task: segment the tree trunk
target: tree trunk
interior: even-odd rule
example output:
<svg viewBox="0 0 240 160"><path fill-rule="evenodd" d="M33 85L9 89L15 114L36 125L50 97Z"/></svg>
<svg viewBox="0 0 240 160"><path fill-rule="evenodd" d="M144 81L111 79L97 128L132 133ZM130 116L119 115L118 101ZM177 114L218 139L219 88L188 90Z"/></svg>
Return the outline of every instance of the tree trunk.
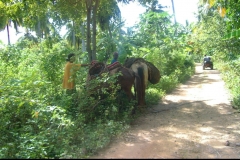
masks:
<svg viewBox="0 0 240 160"><path fill-rule="evenodd" d="M82 38L82 52L85 52L86 50L86 46L84 38L85 36L84 27L84 23L82 23L82 25L80 27Z"/></svg>
<svg viewBox="0 0 240 160"><path fill-rule="evenodd" d="M173 0L171 0L172 4L173 13L174 17L174 24L176 24L176 18L175 13L174 4Z"/></svg>
<svg viewBox="0 0 240 160"><path fill-rule="evenodd" d="M93 25L93 29L92 44L92 49L93 47L92 56L93 60L94 60L98 59L96 57L96 23L97 11L99 4L99 0L95 0L95 2L93 6L93 16L92 21L93 19L92 23Z"/></svg>
<svg viewBox="0 0 240 160"><path fill-rule="evenodd" d="M88 51L89 62L91 62L93 60L91 46L91 28L90 30L91 16L92 4L92 0L86 0L87 16L87 53Z"/></svg>
<svg viewBox="0 0 240 160"><path fill-rule="evenodd" d="M73 22L72 27L73 25L72 30L72 41L74 49L76 50L76 40L75 35L75 31L74 27L75 29L75 24L73 20L72 24Z"/></svg>
<svg viewBox="0 0 240 160"><path fill-rule="evenodd" d="M41 24L39 16L38 18L37 30L37 34L38 38L42 38L41 33L41 28L40 30Z"/></svg>
<svg viewBox="0 0 240 160"><path fill-rule="evenodd" d="M7 26L7 30L8 40L8 45L10 45L10 37L9 24L7 24L6 28Z"/></svg>
<svg viewBox="0 0 240 160"><path fill-rule="evenodd" d="M112 35L111 26L110 28L110 23L108 23L108 28L109 34L111 41L113 39ZM111 51L109 52L114 52L114 47L111 43Z"/></svg>

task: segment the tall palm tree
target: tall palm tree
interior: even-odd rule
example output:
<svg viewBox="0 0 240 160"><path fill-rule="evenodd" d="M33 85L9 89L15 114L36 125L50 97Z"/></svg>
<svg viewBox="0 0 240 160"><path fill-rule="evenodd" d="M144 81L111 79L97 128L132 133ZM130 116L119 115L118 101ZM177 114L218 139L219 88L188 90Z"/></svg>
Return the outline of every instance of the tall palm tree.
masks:
<svg viewBox="0 0 240 160"><path fill-rule="evenodd" d="M20 9L18 5L15 5L6 3L6 4L2 2L0 2L0 31L2 31L6 29L7 29L8 41L8 45L10 45L10 33L9 28L11 25L12 24L14 25L14 29L15 29L17 33L19 33L18 28L20 26L21 26L23 21L21 17L20 16L16 16L14 12L10 17L7 13L7 9L10 10L15 10L17 15L17 11L18 13ZM8 8L7 6L8 4ZM12 9L13 8L15 9Z"/></svg>
<svg viewBox="0 0 240 160"><path fill-rule="evenodd" d="M173 13L174 19L174 24L176 24L176 18L175 13L174 2L175 1L171 0Z"/></svg>
<svg viewBox="0 0 240 160"><path fill-rule="evenodd" d="M2 31L6 29L7 29L8 43L8 45L12 44L10 42L10 33L9 26L10 28L12 23L13 23L15 31L18 33L19 33L18 28L20 26L21 26L19 22L15 20L13 20L6 18L7 19L3 18L4 19L0 18L1 19L0 24L0 31Z"/></svg>

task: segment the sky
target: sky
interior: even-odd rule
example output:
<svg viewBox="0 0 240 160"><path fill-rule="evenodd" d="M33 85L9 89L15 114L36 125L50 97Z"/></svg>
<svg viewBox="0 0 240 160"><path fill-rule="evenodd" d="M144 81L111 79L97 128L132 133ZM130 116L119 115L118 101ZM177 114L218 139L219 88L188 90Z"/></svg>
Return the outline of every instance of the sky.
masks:
<svg viewBox="0 0 240 160"><path fill-rule="evenodd" d="M189 23L198 21L193 12L197 12L197 4L199 0L174 0L174 7L175 11L176 19L177 22L182 24L185 25L188 19ZM130 27L139 22L139 15L145 12L146 9L139 5L136 0L134 1L136 2L131 2L127 5L119 4L119 8L120 8L123 20L125 20L125 27ZM21 34L16 34L15 30L12 25L12 27L10 27L10 38L11 44L16 43L17 39L23 36L23 29L20 29ZM168 8L164 10L166 11L171 15L173 14L172 9L172 5L171 0L159 0L159 4L163 6L167 6ZM5 30L0 32L0 40L5 44L9 43L8 42L7 37L7 31Z"/></svg>
<svg viewBox="0 0 240 160"><path fill-rule="evenodd" d="M197 12L198 7L197 5L199 0L173 0L174 2L174 7L175 11L176 19L177 22L182 24L185 25L187 19L189 22L189 23L198 21L194 14L194 12ZM129 27L134 25L136 23L134 22L139 22L139 14L140 14L144 13L146 9L142 7L142 6L135 2L133 4L133 2L126 5L121 4L119 5L123 19L125 19L125 26ZM165 6L169 7L163 10L167 11L171 16L173 13L171 0L158 0L160 5Z"/></svg>

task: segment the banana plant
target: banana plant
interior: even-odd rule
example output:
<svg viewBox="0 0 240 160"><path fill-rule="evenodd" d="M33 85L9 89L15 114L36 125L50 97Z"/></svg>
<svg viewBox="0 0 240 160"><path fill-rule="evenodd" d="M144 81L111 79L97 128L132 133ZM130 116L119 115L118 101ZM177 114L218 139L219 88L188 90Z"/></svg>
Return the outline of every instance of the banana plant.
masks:
<svg viewBox="0 0 240 160"><path fill-rule="evenodd" d="M229 33L226 34L223 38L223 40L228 40L234 38L240 38L240 28L235 30L234 30Z"/></svg>

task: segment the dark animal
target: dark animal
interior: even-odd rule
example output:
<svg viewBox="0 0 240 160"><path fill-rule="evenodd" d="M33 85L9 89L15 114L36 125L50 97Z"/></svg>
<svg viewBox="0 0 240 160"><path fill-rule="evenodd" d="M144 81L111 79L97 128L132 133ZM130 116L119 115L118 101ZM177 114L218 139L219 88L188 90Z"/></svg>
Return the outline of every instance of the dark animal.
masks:
<svg viewBox="0 0 240 160"><path fill-rule="evenodd" d="M158 83L161 77L160 72L152 63L147 61L142 58L138 58L130 57L132 58L127 58L124 63L124 66L131 69L133 71L140 77L141 81L141 85L142 95L139 97L142 97L143 104L146 105L145 98L145 91L147 87L148 81L153 84L154 84Z"/></svg>
<svg viewBox="0 0 240 160"><path fill-rule="evenodd" d="M94 62L89 70L89 74L88 79L90 81L98 76L101 76L101 74L106 73L108 73L111 77L111 75L115 75L116 73L120 73L117 79L116 85L119 84L121 88L126 94L128 96L129 100L136 99L137 97L138 105L141 105L141 97L139 97L143 94L141 92L141 88L140 83L141 85L140 77L137 75L131 70L123 66L118 62L116 62L110 65L105 65L104 63L100 62ZM101 87L109 87L108 83L106 82L105 84L101 84L100 88ZM135 96L132 92L132 87L134 87ZM111 88L109 88L110 93L111 92Z"/></svg>

